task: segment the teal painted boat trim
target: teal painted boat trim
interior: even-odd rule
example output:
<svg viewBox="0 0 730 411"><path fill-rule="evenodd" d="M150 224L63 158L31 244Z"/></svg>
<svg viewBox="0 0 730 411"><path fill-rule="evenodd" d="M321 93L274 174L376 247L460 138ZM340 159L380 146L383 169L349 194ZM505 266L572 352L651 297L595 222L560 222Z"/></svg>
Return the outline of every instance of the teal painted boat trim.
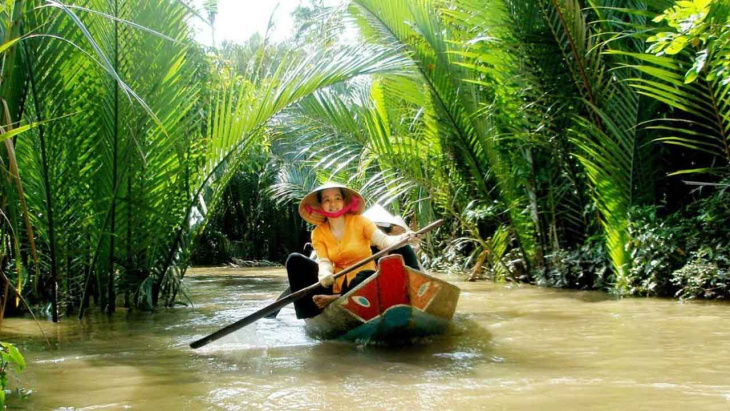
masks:
<svg viewBox="0 0 730 411"><path fill-rule="evenodd" d="M354 329L339 337L338 340L349 341L382 341L397 340L434 334L442 333L448 327L449 321L432 315L409 306L402 305L389 308L384 314Z"/></svg>

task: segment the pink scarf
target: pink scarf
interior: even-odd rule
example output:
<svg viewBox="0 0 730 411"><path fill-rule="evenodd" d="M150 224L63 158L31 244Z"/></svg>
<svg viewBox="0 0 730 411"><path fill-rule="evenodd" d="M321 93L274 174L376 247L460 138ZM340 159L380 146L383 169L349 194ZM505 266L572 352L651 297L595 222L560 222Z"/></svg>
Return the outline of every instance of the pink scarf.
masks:
<svg viewBox="0 0 730 411"><path fill-rule="evenodd" d="M347 205L340 210L335 212L327 212L323 210L313 208L310 204L305 205L305 209L310 215L315 213L319 214L328 218L337 218L351 211L356 211L359 206L360 198L356 196L353 196L352 201Z"/></svg>

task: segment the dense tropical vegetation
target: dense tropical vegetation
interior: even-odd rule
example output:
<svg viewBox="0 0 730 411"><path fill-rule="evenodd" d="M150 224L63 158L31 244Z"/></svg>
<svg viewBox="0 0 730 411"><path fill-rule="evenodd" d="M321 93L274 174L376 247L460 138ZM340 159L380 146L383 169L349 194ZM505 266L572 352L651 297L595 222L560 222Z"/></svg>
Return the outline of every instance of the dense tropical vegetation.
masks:
<svg viewBox="0 0 730 411"><path fill-rule="evenodd" d="M194 42L190 19L215 20L215 1L199 11L182 1L88 0L72 5L57 1L9 0L0 5L0 52L2 56L2 169L7 177L0 179L2 300L5 311L36 304L54 319L94 306L110 313L119 305L150 309L184 300L184 272L190 260L209 263L238 258L280 260L306 242L306 226L296 217L295 203L314 186L331 179L345 182L419 226L442 216L448 225L425 243L424 257L432 268L470 270L470 275L555 286L606 290L620 294L718 298L730 297L730 167L730 2L719 0L668 1L566 0L356 0L333 9L313 0L295 12L297 32L289 41L276 43L257 35L246 44L207 48Z"/></svg>
<svg viewBox="0 0 730 411"><path fill-rule="evenodd" d="M8 376L12 374L19 374L25 367L25 360L23 356L13 344L2 342L0 342L0 409L5 409L6 397L6 390L9 386L8 381L9 380ZM19 394L24 395L23 391L19 389L15 389Z"/></svg>

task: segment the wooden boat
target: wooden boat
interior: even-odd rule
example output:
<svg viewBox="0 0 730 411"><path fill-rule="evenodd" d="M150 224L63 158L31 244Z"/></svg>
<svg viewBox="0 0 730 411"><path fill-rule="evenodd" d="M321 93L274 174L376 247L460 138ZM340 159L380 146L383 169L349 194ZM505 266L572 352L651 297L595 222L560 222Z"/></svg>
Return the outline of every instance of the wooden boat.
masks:
<svg viewBox="0 0 730 411"><path fill-rule="evenodd" d="M324 339L335 339L351 341L383 342L406 341L413 338L441 333L445 331L453 316L461 289L449 283L404 265L401 255L392 255L380 259L378 272L356 287L327 306L320 315L306 320L306 329L311 336Z"/></svg>

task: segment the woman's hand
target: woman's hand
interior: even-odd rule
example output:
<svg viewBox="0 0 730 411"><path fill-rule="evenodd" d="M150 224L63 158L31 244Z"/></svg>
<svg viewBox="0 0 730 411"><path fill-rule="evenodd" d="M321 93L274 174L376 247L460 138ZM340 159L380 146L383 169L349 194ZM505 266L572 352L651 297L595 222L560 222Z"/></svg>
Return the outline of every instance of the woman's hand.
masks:
<svg viewBox="0 0 730 411"><path fill-rule="evenodd" d="M333 264L327 259L319 256L318 263L318 276L319 282L322 286L326 288L331 286L334 282L333 272L334 270Z"/></svg>
<svg viewBox="0 0 730 411"><path fill-rule="evenodd" d="M325 273L327 274L320 276L319 281L320 285L321 285L326 288L331 286L334 282L334 278L333 274L329 273Z"/></svg>
<svg viewBox="0 0 730 411"><path fill-rule="evenodd" d="M422 236L420 235L414 235L413 233L409 234L408 233L404 234L400 234L398 241L400 241L404 239L410 235L410 237L408 240L408 245L409 245L414 248L418 248L420 245L422 240Z"/></svg>

